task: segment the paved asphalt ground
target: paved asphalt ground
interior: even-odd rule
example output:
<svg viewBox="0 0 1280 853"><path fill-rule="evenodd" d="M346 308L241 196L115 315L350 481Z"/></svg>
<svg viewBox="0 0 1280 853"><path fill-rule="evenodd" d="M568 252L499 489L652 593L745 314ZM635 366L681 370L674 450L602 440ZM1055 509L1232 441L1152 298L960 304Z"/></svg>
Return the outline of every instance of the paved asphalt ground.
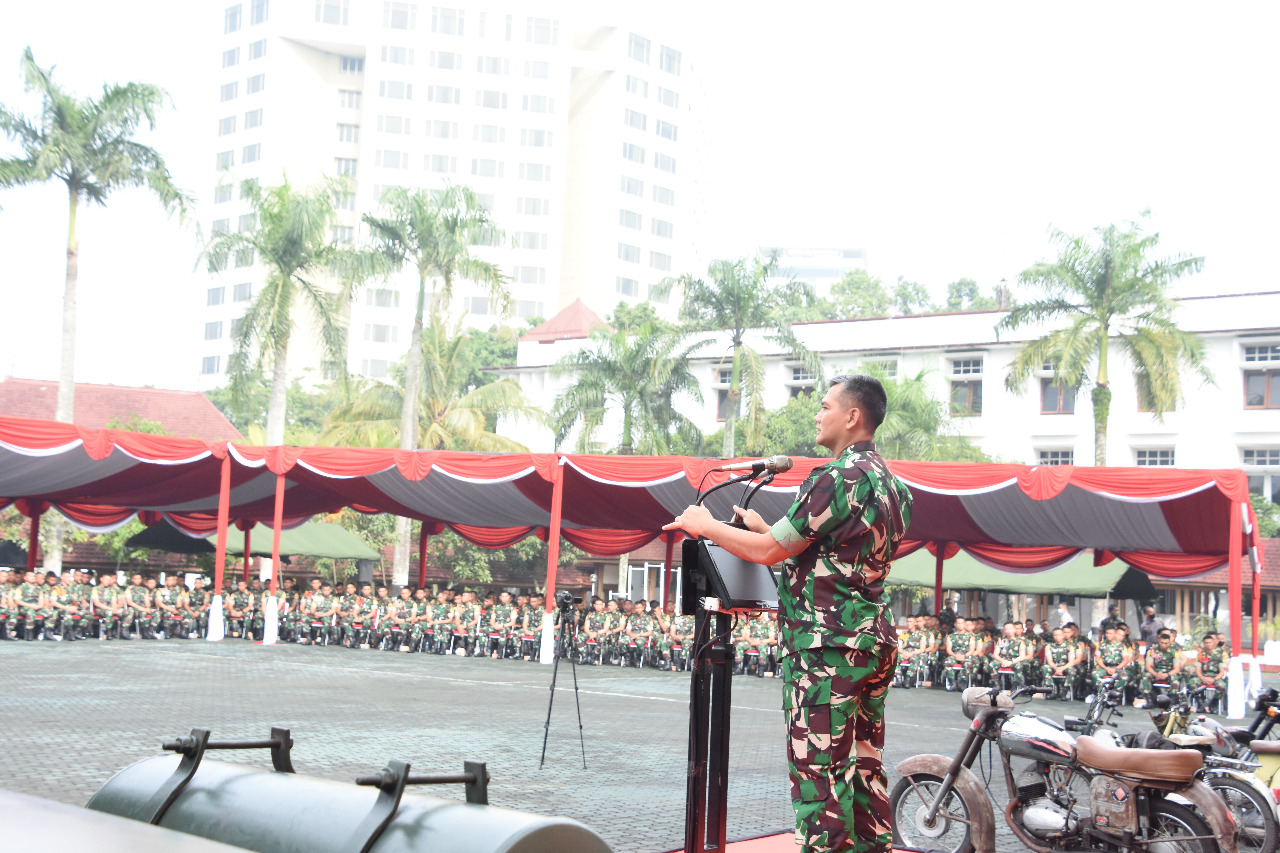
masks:
<svg viewBox="0 0 1280 853"><path fill-rule="evenodd" d="M460 772L465 758L488 762L493 805L576 818L596 830L618 853L655 853L682 847L689 675L613 668L577 667L588 769L582 767L571 668L560 663L545 769L538 769L553 668L520 661L494 661L289 645L264 647L235 640L138 642L0 643L0 787L80 806L118 769L159 752L159 743L199 727L211 728L214 739L266 738L271 724L289 727L295 740L293 759L297 772L343 781L381 768L389 758L408 760L416 772ZM732 839L790 830L791 820L778 681L738 676L733 697L729 834ZM967 726L956 695L934 690L893 690L888 705L886 764L923 752L954 753ZM1081 704L1035 702L1027 707L1051 718L1084 712ZM267 754L221 752L215 758L271 767ZM1150 726L1146 713L1128 708L1120 727L1126 731ZM423 791L433 796L462 799L461 785ZM1001 839L1001 849L1022 850L1010 837Z"/></svg>

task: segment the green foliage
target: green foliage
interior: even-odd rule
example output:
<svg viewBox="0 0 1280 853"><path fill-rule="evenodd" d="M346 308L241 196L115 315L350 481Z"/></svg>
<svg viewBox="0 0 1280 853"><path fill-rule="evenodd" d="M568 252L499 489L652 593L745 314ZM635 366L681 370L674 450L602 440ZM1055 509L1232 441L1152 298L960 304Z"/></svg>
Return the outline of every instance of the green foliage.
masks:
<svg viewBox="0 0 1280 853"><path fill-rule="evenodd" d="M488 583L492 581L490 561L495 552L484 549L467 541L451 530L446 530L442 533L431 537L428 546L428 560L431 565L447 569L455 581L463 582L468 581L483 583Z"/></svg>
<svg viewBox="0 0 1280 853"><path fill-rule="evenodd" d="M288 396L290 403L285 420L285 444L304 445L315 444L329 415L344 399L344 389L340 381L320 385L313 391L306 390L296 378L289 387ZM205 396L224 414L238 430L254 443L265 443L265 427L269 403L270 387L260 371L247 380L238 406L228 386L205 391Z"/></svg>
<svg viewBox="0 0 1280 853"><path fill-rule="evenodd" d="M117 570L125 565L145 563L151 554L150 549L131 547L126 541L146 528L141 522L134 518L122 527L108 533L93 536L96 546L115 560Z"/></svg>
<svg viewBox="0 0 1280 853"><path fill-rule="evenodd" d="M746 400L744 416L749 444L758 444L764 428L764 359L744 341L748 330L762 330L764 339L783 346L820 380L822 375L822 360L799 341L791 328L789 319L797 307L808 307L814 304L814 292L808 284L792 281L779 283L770 281L777 266L776 252L766 263L758 259L714 260L708 267L708 282L689 275L663 281L657 292L665 293L678 284L684 292L679 316L690 330L724 330L730 334L732 348L726 424L721 452L724 457L734 457L736 429L741 403Z"/></svg>
<svg viewBox="0 0 1280 853"><path fill-rule="evenodd" d="M314 569L317 576L333 585L337 591L345 584L347 579L356 575L358 571L354 561L345 559L317 558L314 563Z"/></svg>
<svg viewBox="0 0 1280 853"><path fill-rule="evenodd" d="M752 445L747 442L743 424L740 420L737 427L741 432L736 438L746 455L781 454L789 456L816 457L830 456L829 450L815 444L815 416L818 411L821 397L818 392L793 397L782 407L768 411L765 420L765 425L759 445Z"/></svg>
<svg viewBox="0 0 1280 853"><path fill-rule="evenodd" d="M868 274L865 270L856 270L848 273L838 282L831 286L830 302L834 311L832 319L879 317L887 316L891 313L892 301L881 280Z"/></svg>
<svg viewBox="0 0 1280 853"><path fill-rule="evenodd" d="M1005 379L1006 388L1017 393L1045 363L1053 364L1055 381L1077 388L1092 374L1096 388L1109 387L1109 356L1112 340L1128 357L1133 369L1141 376L1143 392L1159 418L1183 401L1181 372L1188 367L1208 383L1213 379L1204 363L1203 344L1199 336L1180 330L1172 320L1175 304L1168 292L1173 280L1201 271L1203 258L1184 255L1155 259L1148 257L1158 249L1159 234L1145 232L1144 222L1129 222L1124 230L1114 225L1096 228L1091 236L1073 236L1056 229L1050 235L1059 252L1054 262L1041 262L1023 271L1018 283L1039 292L1042 298L1013 307L996 326L997 333L1054 320L1065 320L1066 325L1028 344L1016 357ZM1105 442L1109 405L1095 417L1095 464L1105 465Z"/></svg>
<svg viewBox="0 0 1280 853"><path fill-rule="evenodd" d="M540 590L545 588L548 551L548 544L537 536L529 536L512 546L497 552L505 569L512 574L530 578ZM561 539L557 565L560 569L574 566L588 555L565 540Z"/></svg>
<svg viewBox="0 0 1280 853"><path fill-rule="evenodd" d="M1256 517L1259 535L1265 538L1275 538L1280 535L1280 506L1267 500L1263 495L1250 494L1250 502Z"/></svg>
<svg viewBox="0 0 1280 853"><path fill-rule="evenodd" d="M519 452L528 448L493 431L498 416L511 416L537 423L546 417L513 380L500 380L470 388L465 385L474 368L466 353L467 338L458 322L450 329L437 314L432 314L422 336L420 389L417 447L432 449L472 450L490 452ZM373 381L353 399L334 407L316 443L394 448L400 444L400 427L404 393L400 387Z"/></svg>
<svg viewBox="0 0 1280 853"><path fill-rule="evenodd" d="M892 296L895 312L900 315L910 315L937 312L937 307L930 301L927 289L922 285L899 276L897 283L894 288Z"/></svg>
<svg viewBox="0 0 1280 853"><path fill-rule="evenodd" d="M690 367L689 358L705 344L705 340L689 341L689 331L664 329L649 321L637 327L617 329L599 328L592 333L590 346L564 357L552 367L552 376L573 375L573 384L557 398L551 416L557 447L578 427L577 451L589 453L609 408L621 413L623 420L616 450L622 453L666 454L672 452L672 435L681 435L686 444L694 442L698 431L695 425L675 408L675 399L683 394L701 402L701 389Z"/></svg>
<svg viewBox="0 0 1280 853"><path fill-rule="evenodd" d="M507 326L495 325L487 331L470 331L466 333L465 357L467 365L467 373L461 384L465 389L470 390L490 383L496 380L496 376L483 368L514 365L516 361L518 339L523 331Z"/></svg>
<svg viewBox="0 0 1280 853"><path fill-rule="evenodd" d="M0 159L0 187L11 187L57 179L65 183L73 207L82 198L104 205L112 190L142 186L156 195L166 209L184 211L190 199L176 188L160 153L133 140L143 129L154 130L156 114L169 98L163 89L153 85L138 83L105 86L99 99L78 99L53 81L52 70L38 67L28 46L23 52L22 65L26 90L39 93L42 103L38 121L0 106L0 132L19 143L24 154L20 157ZM75 248L73 212L70 248Z"/></svg>
<svg viewBox="0 0 1280 853"><path fill-rule="evenodd" d="M147 419L135 413L130 413L124 417L114 416L105 424L107 429L117 429L149 434L166 435L172 434L160 422Z"/></svg>
<svg viewBox="0 0 1280 853"><path fill-rule="evenodd" d="M998 296L989 297L981 295L978 285L973 279L963 278L947 285L946 311L981 310L989 310L999 307Z"/></svg>
<svg viewBox="0 0 1280 853"><path fill-rule="evenodd" d="M632 305L620 300L611 315L605 318L606 323L615 330L633 333L645 327L651 327L666 332L673 330L673 325L663 320L658 316L651 303L647 301Z"/></svg>
<svg viewBox="0 0 1280 853"><path fill-rule="evenodd" d="M395 537L395 516L387 513L362 513L350 507L345 507L336 514L336 522L348 531L360 538L365 544L381 553L384 548L392 545Z"/></svg>

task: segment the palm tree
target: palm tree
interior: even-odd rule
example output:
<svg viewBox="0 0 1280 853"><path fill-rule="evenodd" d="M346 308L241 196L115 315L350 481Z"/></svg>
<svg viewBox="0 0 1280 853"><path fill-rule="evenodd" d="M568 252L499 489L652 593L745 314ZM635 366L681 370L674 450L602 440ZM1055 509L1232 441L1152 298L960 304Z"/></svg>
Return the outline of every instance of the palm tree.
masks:
<svg viewBox="0 0 1280 853"><path fill-rule="evenodd" d="M890 378L881 363L872 362L862 365L862 371L879 379L886 391L887 409L885 420L876 431L876 447L885 458L904 460L935 461L989 461L985 454L966 439L955 434L947 403L934 397L930 390L927 371L922 370L914 375L900 378Z"/></svg>
<svg viewBox="0 0 1280 853"><path fill-rule="evenodd" d="M691 421L675 409L674 399L684 393L701 403L700 385L689 366L689 359L707 340L689 342L687 331L666 328L648 319L634 328L597 328L592 334L592 346L567 356L552 367L552 376L575 375L574 383L557 398L551 417L557 447L578 424L578 452L588 452L609 408L621 412L622 424L618 448L620 453L666 454L672 452L671 438L678 433L689 443L696 443L699 433Z"/></svg>
<svg viewBox="0 0 1280 853"><path fill-rule="evenodd" d="M1188 366L1209 382L1213 380L1204 364L1201 339L1178 328L1172 318L1175 304L1166 291L1173 280L1202 270L1204 258L1181 255L1155 260L1148 257L1160 243L1158 233L1145 233L1141 222L1130 222L1126 231L1114 225L1096 228L1091 237L1069 235L1054 228L1050 240L1060 247L1056 262L1041 262L1020 273L1019 284L1043 291L1045 298L1014 307L996 326L997 334L1031 323L1065 318L1067 325L1031 342L1018 355L1007 373L1005 384L1010 391L1020 391L1032 373L1051 363L1054 381L1061 387L1078 387L1093 370L1092 398L1095 432L1095 465L1106 465L1106 440L1110 405L1109 348L1113 340L1132 361L1142 393L1158 418L1182 401L1181 371Z"/></svg>
<svg viewBox="0 0 1280 853"><path fill-rule="evenodd" d="M266 432L268 444L283 444L287 403L287 356L296 322L295 303L301 302L310 313L320 338L326 364L345 377L345 331L340 320L340 305L352 285L379 267L372 257L330 242L330 228L334 218L334 193L337 185L330 182L306 192L295 191L286 177L281 185L264 189L252 181L244 182L241 193L251 207L257 224L251 231L214 233L203 251L211 273L223 270L231 256L256 256L266 268L266 282L247 307L245 315L233 328L234 351L229 364L230 388L233 404L243 399L255 375L269 362L271 373ZM344 282L336 294L325 278L337 274Z"/></svg>
<svg viewBox="0 0 1280 853"><path fill-rule="evenodd" d="M545 417L514 380L500 380L471 388L465 384L471 368L467 351L469 339L463 334L461 321L449 329L437 314L432 314L420 338L421 394L414 424L420 446L433 449L470 450L488 452L527 452L526 446L495 432L498 417L513 417L540 424ZM348 403L337 406L327 420L319 441L323 444L392 447L401 445L401 418L406 394L395 385L379 382L369 385Z"/></svg>
<svg viewBox="0 0 1280 853"><path fill-rule="evenodd" d="M24 50L22 62L26 90L37 92L43 102L38 122L0 106L0 130L22 144L22 157L0 159L0 188L44 182L56 177L67 188L69 216L63 310L63 329L56 420L67 423L73 420L78 252L76 218L81 199L104 205L114 189L144 186L156 195L166 210L178 209L184 215L189 198L176 188L160 153L132 139L144 122L154 130L156 113L168 97L162 88L139 83L105 86L100 99L78 99L54 82L51 71L37 67L30 47Z"/></svg>
<svg viewBox="0 0 1280 853"><path fill-rule="evenodd" d="M471 257L470 246L495 236L496 232L487 212L469 187L450 185L442 192L391 188L383 196L382 203L389 213L386 217L364 216L377 249L395 270L412 263L417 273L418 286L411 342L422 341L427 304L449 303L456 279L461 278L481 284L506 313L510 309L511 297L505 285L507 280L496 264ZM423 349L416 345L409 347L399 435L401 449L417 448L418 401ZM428 293L428 280L438 279L439 284Z"/></svg>
<svg viewBox="0 0 1280 853"><path fill-rule="evenodd" d="M708 270L709 282L687 275L664 281L658 289L659 295L678 285L684 290L680 318L697 330L727 330L731 338L731 363L722 455L727 458L735 455L735 427L741 398L747 398L746 433L750 447L759 445L764 423L764 395L763 360L755 349L746 343L746 333L753 328L765 330L764 339L784 346L820 381L822 371L820 359L797 339L786 317L796 304L809 305L813 300L813 290L806 284L793 281L770 283L777 262L776 255L767 262L746 259L712 261Z"/></svg>

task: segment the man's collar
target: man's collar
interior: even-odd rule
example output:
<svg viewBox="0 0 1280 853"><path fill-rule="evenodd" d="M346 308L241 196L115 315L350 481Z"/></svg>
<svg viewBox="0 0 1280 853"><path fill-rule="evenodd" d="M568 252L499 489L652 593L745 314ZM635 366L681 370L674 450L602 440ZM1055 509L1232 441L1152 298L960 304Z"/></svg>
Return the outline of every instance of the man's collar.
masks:
<svg viewBox="0 0 1280 853"><path fill-rule="evenodd" d="M851 451L869 452L874 452L876 449L874 440L862 440L849 445L837 455L841 456Z"/></svg>

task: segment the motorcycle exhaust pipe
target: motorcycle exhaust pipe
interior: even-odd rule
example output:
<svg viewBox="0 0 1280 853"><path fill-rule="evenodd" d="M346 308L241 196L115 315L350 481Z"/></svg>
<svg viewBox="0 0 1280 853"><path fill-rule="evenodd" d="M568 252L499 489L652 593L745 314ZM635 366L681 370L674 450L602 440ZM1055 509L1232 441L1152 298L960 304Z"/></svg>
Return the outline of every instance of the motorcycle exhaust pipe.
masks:
<svg viewBox="0 0 1280 853"><path fill-rule="evenodd" d="M1005 812L1006 823L1017 838L1027 847L1037 853L1056 853L1052 850L1040 844L1038 840L1019 825L1013 817L1013 811L1022 802L1016 796L1010 800Z"/></svg>

